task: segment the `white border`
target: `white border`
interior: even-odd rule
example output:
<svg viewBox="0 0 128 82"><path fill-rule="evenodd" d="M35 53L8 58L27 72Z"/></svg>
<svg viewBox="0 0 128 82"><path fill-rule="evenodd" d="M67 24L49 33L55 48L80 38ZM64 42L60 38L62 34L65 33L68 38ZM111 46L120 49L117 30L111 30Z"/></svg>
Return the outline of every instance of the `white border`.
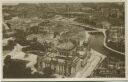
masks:
<svg viewBox="0 0 128 82"><path fill-rule="evenodd" d="M126 70L126 73L125 71L126 75L127 81L128 79L128 59L127 61L128 57L128 35L127 37L128 33L128 20L127 22L128 18L128 1L126 0L125 3L125 64L126 68L125 66Z"/></svg>
<svg viewBox="0 0 128 82"><path fill-rule="evenodd" d="M52 78L44 79L37 78L33 78L35 79L2 79L2 81L98 81L96 82L103 81L120 81L118 80L123 81L127 80L127 78L123 79L124 78L70 78L60 79L56 78L58 79L54 78L56 79Z"/></svg>
<svg viewBox="0 0 128 82"><path fill-rule="evenodd" d="M107 3L112 2L125 2L125 18L126 16L125 23L125 39L126 37L125 41L126 46L127 47L128 43L127 41L128 37L127 39L128 35L127 37L128 33L126 32L128 32L128 28L126 28L128 25L127 25L128 23L126 22L127 18L127 14L128 14L126 11L127 11L128 4L127 1L123 0L112 0L114 1L110 0L1 0L0 5L0 10L1 8L0 14L1 12L0 17L1 20L0 21L1 26L0 27L2 27L2 5L4 3L81 3L85 2L83 3L94 2L102 2L100 3L105 2L109 2ZM3 79L1 75L0 78L2 81L103 81L108 80L106 81L117 80L128 80L128 65L127 67L128 63L127 65L128 59L127 61L128 57L127 55L126 55L125 60L126 60L125 63L126 73L125 71L126 77L124 78L66 78L62 79L58 78L53 79L55 78L45 79L44 78L42 79L40 78L28 79L24 78L26 79ZM1 67L0 70L0 74L4 74L2 72L2 63L3 61L2 60L2 46L0 46L0 50L1 50L0 52L1 56L0 60L1 59L2 62L1 62L0 63ZM2 45L2 37L0 37L0 45ZM2 28L0 30L0 36L2 36ZM126 47L126 51L125 54L126 54L128 53L128 47L127 49Z"/></svg>
<svg viewBox="0 0 128 82"><path fill-rule="evenodd" d="M127 0L1 0L2 3L20 3L18 2L23 3L23 2L28 3L41 3L39 2L46 3L80 3L85 2L83 3L90 2L124 2Z"/></svg>
<svg viewBox="0 0 128 82"><path fill-rule="evenodd" d="M0 62L1 60L0 65L0 79L2 79L2 73L3 75L2 71L3 73L2 69L3 71L2 67L3 69L2 65L3 61L2 63L2 3L0 1L0 14L1 12L0 17L0 55L1 53L0 58Z"/></svg>

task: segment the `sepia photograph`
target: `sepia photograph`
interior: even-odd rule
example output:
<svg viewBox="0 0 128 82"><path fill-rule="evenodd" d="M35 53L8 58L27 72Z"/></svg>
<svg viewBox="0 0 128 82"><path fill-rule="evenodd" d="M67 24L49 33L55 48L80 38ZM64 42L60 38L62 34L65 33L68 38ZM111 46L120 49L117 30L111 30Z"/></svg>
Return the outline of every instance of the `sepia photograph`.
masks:
<svg viewBox="0 0 128 82"><path fill-rule="evenodd" d="M90 78L125 78L126 73L125 62L125 2L94 2L86 3L88 2L84 3L2 3L2 58L3 78L6 79L10 78L14 79L31 78ZM100 81L103 82L110 82L108 81ZM119 82L126 82L124 81L117 81Z"/></svg>

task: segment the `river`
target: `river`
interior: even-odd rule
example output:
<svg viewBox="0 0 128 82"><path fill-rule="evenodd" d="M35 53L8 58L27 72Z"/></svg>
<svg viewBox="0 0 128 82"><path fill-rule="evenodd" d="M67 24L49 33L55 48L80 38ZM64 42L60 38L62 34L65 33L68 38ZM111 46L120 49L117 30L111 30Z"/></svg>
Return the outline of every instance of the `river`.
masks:
<svg viewBox="0 0 128 82"><path fill-rule="evenodd" d="M104 36L102 32L98 32L100 33L90 34L90 43L89 43L92 49L93 49L104 55L108 56L113 57L119 58L121 60L125 60L125 55L120 54L110 50L105 47L103 43L104 41Z"/></svg>
<svg viewBox="0 0 128 82"><path fill-rule="evenodd" d="M74 23L73 25L80 27L83 27L86 31L93 32L95 33L90 33L90 39L89 44L91 48L104 55L110 57L114 57L124 61L125 59L125 55L123 55L121 54L108 49L104 46L104 38L105 38L103 33L99 31L97 31L97 29L93 27L88 27L85 25L79 25L78 23L78 25ZM97 32L94 32L95 31Z"/></svg>

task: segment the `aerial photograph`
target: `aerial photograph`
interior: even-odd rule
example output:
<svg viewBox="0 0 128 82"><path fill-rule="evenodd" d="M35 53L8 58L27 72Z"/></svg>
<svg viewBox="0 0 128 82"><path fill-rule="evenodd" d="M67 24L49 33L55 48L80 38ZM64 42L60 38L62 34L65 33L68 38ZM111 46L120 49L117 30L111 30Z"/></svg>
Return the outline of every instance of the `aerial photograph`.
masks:
<svg viewBox="0 0 128 82"><path fill-rule="evenodd" d="M3 79L14 78L12 79L25 78L125 78L125 2L108 2L110 3L104 2L101 3L97 2L85 3L3 3L2 6L2 57Z"/></svg>

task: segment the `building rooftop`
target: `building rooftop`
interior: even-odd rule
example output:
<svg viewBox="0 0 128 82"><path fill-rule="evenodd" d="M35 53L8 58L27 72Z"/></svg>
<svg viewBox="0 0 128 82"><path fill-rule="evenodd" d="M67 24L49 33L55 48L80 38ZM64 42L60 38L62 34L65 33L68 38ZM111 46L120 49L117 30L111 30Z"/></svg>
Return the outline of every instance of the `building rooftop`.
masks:
<svg viewBox="0 0 128 82"><path fill-rule="evenodd" d="M75 46L72 42L68 41L68 42L63 43L57 46L58 49L61 50L70 50L74 48Z"/></svg>
<svg viewBox="0 0 128 82"><path fill-rule="evenodd" d="M27 40L34 40L32 39L37 38L37 41L41 43L44 43L44 41L47 41L48 43L53 41L53 35L51 34L45 34L47 35L41 34L32 34L27 36Z"/></svg>

